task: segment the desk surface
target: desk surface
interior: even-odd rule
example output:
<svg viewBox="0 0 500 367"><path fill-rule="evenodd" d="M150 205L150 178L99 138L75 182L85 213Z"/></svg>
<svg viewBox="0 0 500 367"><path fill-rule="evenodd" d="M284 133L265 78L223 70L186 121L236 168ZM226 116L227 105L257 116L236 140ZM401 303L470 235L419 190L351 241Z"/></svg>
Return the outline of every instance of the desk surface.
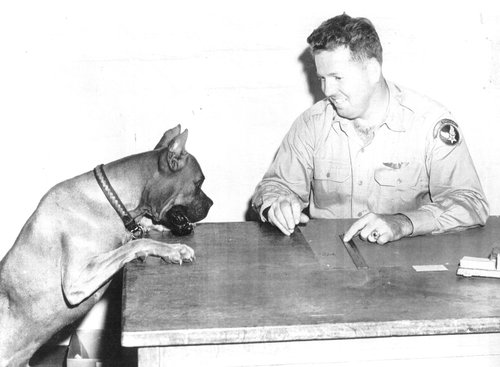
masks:
<svg viewBox="0 0 500 367"><path fill-rule="evenodd" d="M369 244L356 238L356 243L370 269L356 270L338 235L344 233L352 220L313 220L288 238L266 224L252 222L199 224L192 235L180 238L165 236L160 238L168 242L184 242L195 249L196 262L182 266L167 264L152 256L144 262L135 261L126 265L124 272L122 345L135 347L273 341L307 340L405 335L426 335L500 331L500 279L464 278L455 275L459 259L464 256L486 257L498 241L500 233L500 217L491 217L485 227L457 233L403 239L385 246ZM411 265L444 265L448 271L417 272Z"/></svg>

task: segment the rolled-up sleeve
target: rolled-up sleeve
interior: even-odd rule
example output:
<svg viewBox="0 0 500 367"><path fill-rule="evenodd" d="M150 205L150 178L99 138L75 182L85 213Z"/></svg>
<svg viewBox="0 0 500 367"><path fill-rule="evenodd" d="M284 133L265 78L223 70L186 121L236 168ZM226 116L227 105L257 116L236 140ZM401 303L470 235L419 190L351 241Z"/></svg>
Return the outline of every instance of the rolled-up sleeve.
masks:
<svg viewBox="0 0 500 367"><path fill-rule="evenodd" d="M257 187L252 198L252 206L260 215L262 220L265 220L261 213L269 206L280 196L295 195L300 201L303 208L308 206L313 168L312 164L314 145L314 127L310 114L304 113L294 122L291 128L283 140L272 163Z"/></svg>
<svg viewBox="0 0 500 367"><path fill-rule="evenodd" d="M431 202L424 204L416 210L403 213L411 220L414 226L413 236L428 233L440 233L448 231L456 231L485 224L489 214L489 207L468 149L463 137L459 135L459 141L455 144L446 144L437 136L436 131L431 131L427 140L426 167L429 178L429 189Z"/></svg>

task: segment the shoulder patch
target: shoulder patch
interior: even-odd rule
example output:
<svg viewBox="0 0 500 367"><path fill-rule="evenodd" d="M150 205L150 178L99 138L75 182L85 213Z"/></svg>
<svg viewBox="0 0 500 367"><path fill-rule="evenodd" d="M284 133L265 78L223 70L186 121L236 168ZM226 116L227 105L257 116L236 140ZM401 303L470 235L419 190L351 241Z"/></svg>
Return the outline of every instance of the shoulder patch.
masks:
<svg viewBox="0 0 500 367"><path fill-rule="evenodd" d="M436 125L434 129L434 139L439 138L443 142L448 145L453 146L459 144L461 139L460 132L457 124L453 120L447 119L441 119Z"/></svg>

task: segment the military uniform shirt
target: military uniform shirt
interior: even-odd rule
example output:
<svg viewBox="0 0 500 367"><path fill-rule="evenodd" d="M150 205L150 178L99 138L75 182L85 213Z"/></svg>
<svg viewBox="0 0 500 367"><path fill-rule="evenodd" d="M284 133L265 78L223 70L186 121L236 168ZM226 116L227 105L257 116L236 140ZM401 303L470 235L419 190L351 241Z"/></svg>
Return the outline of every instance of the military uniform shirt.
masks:
<svg viewBox="0 0 500 367"><path fill-rule="evenodd" d="M386 120L375 132L373 140L365 146L355 131L351 121L339 117L330 102L326 99L319 102L299 116L284 139L271 166L256 189L253 199L253 206L261 213L267 207L280 195L296 194L305 209L308 205L311 218L358 218L370 212L381 214L403 213L413 222L413 235L457 230L484 224L488 216L489 210L480 182L461 132L448 111L440 104L426 97L388 82L390 98Z"/></svg>

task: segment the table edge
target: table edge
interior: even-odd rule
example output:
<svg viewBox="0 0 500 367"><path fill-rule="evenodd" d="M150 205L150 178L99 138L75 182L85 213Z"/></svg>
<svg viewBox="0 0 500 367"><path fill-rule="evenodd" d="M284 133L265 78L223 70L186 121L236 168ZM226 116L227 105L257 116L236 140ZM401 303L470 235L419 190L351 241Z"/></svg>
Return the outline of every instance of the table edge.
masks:
<svg viewBox="0 0 500 367"><path fill-rule="evenodd" d="M266 342L336 339L370 338L375 337L408 336L483 333L493 333L500 332L500 317L485 317L481 318L425 320L405 320L373 322L332 323L305 325L288 325L253 327L191 329L183 330L135 331L122 331L121 343L123 347L179 346L185 345L223 344Z"/></svg>

